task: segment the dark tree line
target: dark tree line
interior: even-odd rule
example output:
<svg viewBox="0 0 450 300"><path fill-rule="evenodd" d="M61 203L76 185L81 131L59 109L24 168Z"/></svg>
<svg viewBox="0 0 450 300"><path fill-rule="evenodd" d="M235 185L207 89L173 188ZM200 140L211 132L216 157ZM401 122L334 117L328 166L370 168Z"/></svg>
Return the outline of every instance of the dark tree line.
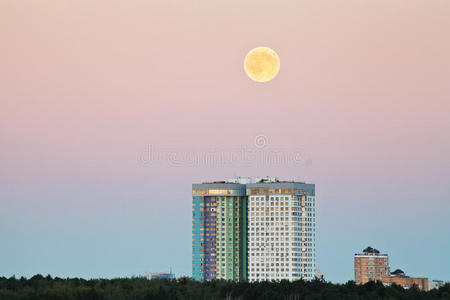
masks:
<svg viewBox="0 0 450 300"><path fill-rule="evenodd" d="M233 282L220 280L207 282L200 282L187 278L172 280L148 280L144 278L97 279L87 280L76 278L63 279L56 277L36 275L29 279L23 278L18 279L14 277L8 278L0 277L0 299L44 299L48 300L67 299L81 299L85 300L110 299L114 300L125 299L176 299L211 300L215 299L234 300L266 299L293 300L326 299L450 299L450 285L426 292L414 288L406 290L399 286L384 287L381 282L370 282L364 285L357 285L352 281L342 284L335 284L318 279L307 282L303 281L259 282L255 283L241 282Z"/></svg>

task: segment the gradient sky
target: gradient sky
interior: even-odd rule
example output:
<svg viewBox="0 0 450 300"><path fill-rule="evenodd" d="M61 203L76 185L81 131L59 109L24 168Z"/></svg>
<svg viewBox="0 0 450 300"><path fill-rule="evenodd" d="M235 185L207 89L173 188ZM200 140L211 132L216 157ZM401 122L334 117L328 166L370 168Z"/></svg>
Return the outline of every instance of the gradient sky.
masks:
<svg viewBox="0 0 450 300"><path fill-rule="evenodd" d="M317 264L327 280L342 282L353 279L353 255L369 245L389 254L391 269L402 268L408 275L450 280L450 45L450 4L449 0L299 1L276 0L220 1L203 0L53 1L1 0L0 5L0 276L31 276L37 273L55 276L108 277L142 275L147 271L173 270L178 275L191 275L191 183L239 176L274 176L316 183L317 201ZM281 71L273 81L263 84L250 81L243 72L243 58L255 46L269 46L280 55ZM262 135L265 147L257 148L254 137Z"/></svg>

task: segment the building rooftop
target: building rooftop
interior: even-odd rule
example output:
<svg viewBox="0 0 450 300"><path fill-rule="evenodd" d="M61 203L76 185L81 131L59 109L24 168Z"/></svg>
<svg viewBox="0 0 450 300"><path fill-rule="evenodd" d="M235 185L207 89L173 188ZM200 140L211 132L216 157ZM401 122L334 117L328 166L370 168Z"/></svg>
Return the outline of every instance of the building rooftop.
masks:
<svg viewBox="0 0 450 300"><path fill-rule="evenodd" d="M367 248L363 250L363 252L374 253L380 254L378 253L380 253L379 250L376 249L369 246Z"/></svg>
<svg viewBox="0 0 450 300"><path fill-rule="evenodd" d="M368 255L369 256L389 256L386 254L380 254L380 251L376 249L371 247L372 246L369 246L363 250L363 253L355 253L355 255L360 256Z"/></svg>
<svg viewBox="0 0 450 300"><path fill-rule="evenodd" d="M400 269L396 269L395 271L391 272L391 275L401 276L405 276L405 273Z"/></svg>
<svg viewBox="0 0 450 300"><path fill-rule="evenodd" d="M200 184L235 184L234 182L220 181L213 181L209 182L203 182Z"/></svg>
<svg viewBox="0 0 450 300"><path fill-rule="evenodd" d="M209 181L202 182L202 184L233 184L240 183L244 184L259 183L296 183L305 184L307 183L303 181L287 180L280 180L276 177L271 177L268 176L264 177L257 177L253 180L249 177L241 177L231 178L227 180Z"/></svg>
<svg viewBox="0 0 450 300"><path fill-rule="evenodd" d="M314 195L315 193L315 184L307 184L303 182L293 181L280 181L274 177L255 178L256 183L251 183L252 179L239 177L225 181L220 181L204 182L200 184L192 184L193 195L215 195L244 196L248 194L260 194L265 192L275 194L287 194L292 193Z"/></svg>

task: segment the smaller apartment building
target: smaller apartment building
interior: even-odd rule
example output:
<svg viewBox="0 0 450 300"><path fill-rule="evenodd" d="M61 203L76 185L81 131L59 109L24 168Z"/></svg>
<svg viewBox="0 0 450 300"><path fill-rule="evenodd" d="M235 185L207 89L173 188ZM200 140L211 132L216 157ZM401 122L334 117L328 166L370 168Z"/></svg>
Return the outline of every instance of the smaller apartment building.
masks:
<svg viewBox="0 0 450 300"><path fill-rule="evenodd" d="M354 255L354 264L355 280L356 284L364 284L370 281L380 281L387 286L394 284L401 286L406 289L416 286L419 290L429 291L429 286L428 279L426 278L412 277L406 276L404 272L398 269L391 273L390 272L388 254L381 254L378 250L371 247L368 247L362 251L363 253Z"/></svg>
<svg viewBox="0 0 450 300"><path fill-rule="evenodd" d="M380 282L384 277L388 277L390 273L389 260L387 254L381 254L378 250L371 247L367 247L361 254L355 254L354 259L354 264L355 280L356 284L364 284L371 280L375 281L379 280Z"/></svg>
<svg viewBox="0 0 450 300"><path fill-rule="evenodd" d="M406 276L404 272L402 270L398 269L393 272L387 277L382 278L381 282L382 281L384 285L390 285L394 283L406 289L412 288L414 285L418 287L417 288L421 290L428 291L429 289L428 279L426 278L412 277Z"/></svg>

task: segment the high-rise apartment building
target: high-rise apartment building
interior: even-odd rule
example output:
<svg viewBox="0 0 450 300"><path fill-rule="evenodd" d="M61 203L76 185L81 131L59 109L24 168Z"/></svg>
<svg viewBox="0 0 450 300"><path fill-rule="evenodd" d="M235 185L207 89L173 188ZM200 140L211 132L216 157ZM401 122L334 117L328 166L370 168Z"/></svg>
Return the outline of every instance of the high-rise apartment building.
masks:
<svg viewBox="0 0 450 300"><path fill-rule="evenodd" d="M265 178L256 183L247 185L248 207L248 277L250 281L273 280L295 280L302 279L310 280L314 278L315 270L315 185L296 182L280 182L273 178Z"/></svg>
<svg viewBox="0 0 450 300"><path fill-rule="evenodd" d="M198 280L224 279L231 280L240 280L247 279L251 281L272 280L282 280L313 279L315 270L315 185L298 182L281 182L274 178L262 178L251 184L248 178L220 182L193 184L193 199L192 210L193 214L192 241L193 252L192 257L193 277Z"/></svg>
<svg viewBox="0 0 450 300"><path fill-rule="evenodd" d="M381 281L384 277L388 277L390 273L389 260L387 254L381 254L378 250L371 247L367 247L367 248L363 250L363 253L354 255L354 262L355 282L358 284L364 284L370 280L377 281L377 280Z"/></svg>
<svg viewBox="0 0 450 300"><path fill-rule="evenodd" d="M247 218L246 213L247 199L246 194L245 185L237 183L219 182L211 183L193 184L193 194L192 211L193 215L192 242L193 251L192 256L192 265L193 277L198 280L224 279L229 280L242 280L247 279L247 274L246 257L247 253L246 244L246 224Z"/></svg>

